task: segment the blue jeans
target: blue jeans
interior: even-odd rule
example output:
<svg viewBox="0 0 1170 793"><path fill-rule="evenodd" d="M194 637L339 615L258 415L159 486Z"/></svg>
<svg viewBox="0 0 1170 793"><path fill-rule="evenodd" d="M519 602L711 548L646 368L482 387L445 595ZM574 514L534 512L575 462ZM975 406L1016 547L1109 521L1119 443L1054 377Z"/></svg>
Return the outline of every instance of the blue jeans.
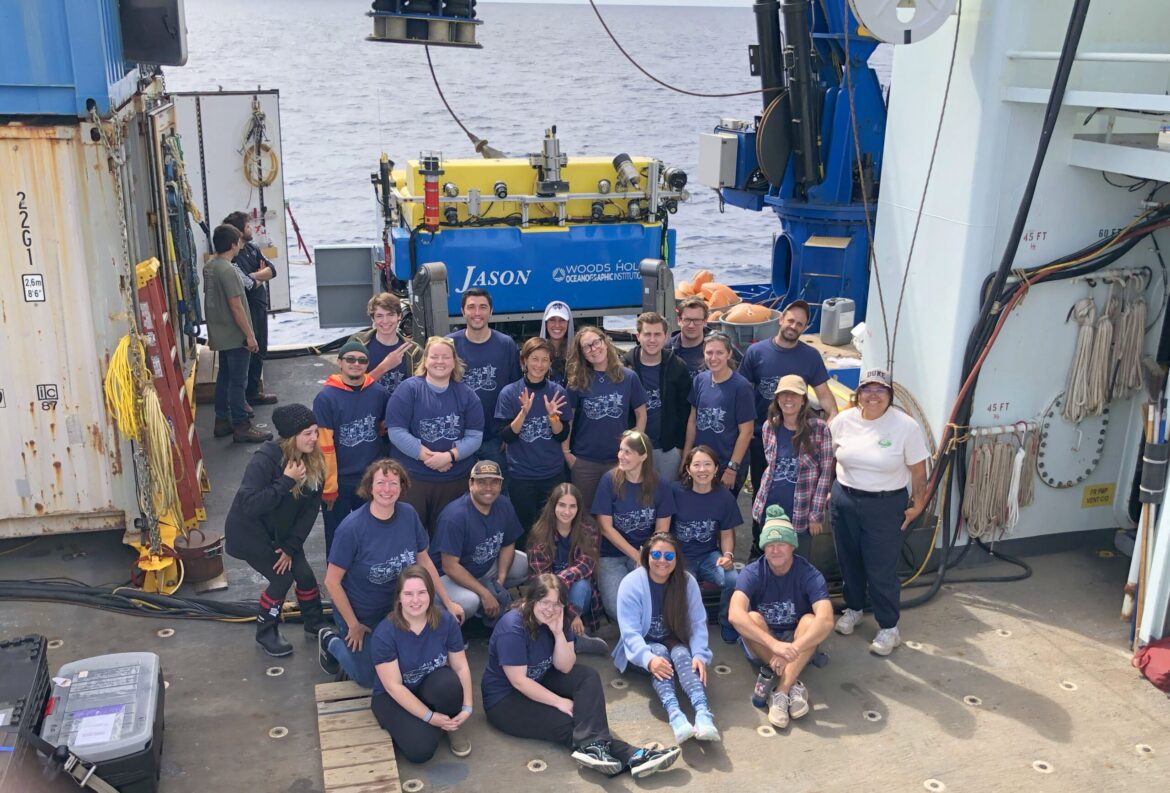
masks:
<svg viewBox="0 0 1170 793"><path fill-rule="evenodd" d="M694 575L699 582L709 582L721 587L721 594L719 614L719 623L724 626L729 626L728 613L730 598L735 589L738 572L734 567L728 571L720 567L716 563L721 556L721 552L716 550L708 553L699 559L693 568Z"/></svg>
<svg viewBox="0 0 1170 793"><path fill-rule="evenodd" d="M352 651L345 641L348 631L348 627L339 612L335 610L334 617L338 632L338 636L332 639L326 649L338 662L345 673L361 687L372 688L376 674L372 658L371 643L372 629L363 639L362 650Z"/></svg>
<svg viewBox="0 0 1170 793"><path fill-rule="evenodd" d="M605 612L616 624L617 618L617 607L618 589L623 578L638 567L638 563L623 555L618 557L601 556L597 566L599 592Z"/></svg>
<svg viewBox="0 0 1170 793"><path fill-rule="evenodd" d="M215 414L217 418L228 419L233 426L246 423L248 418L245 408L245 391L249 370L251 354L245 346L218 352L218 371L215 390Z"/></svg>
<svg viewBox="0 0 1170 793"><path fill-rule="evenodd" d="M357 489L361 479L351 479L338 477L338 495L331 508L322 500L321 509L324 526L324 533L326 548L326 558L328 556L336 530L342 521L353 511L359 508L366 502L357 495Z"/></svg>
<svg viewBox="0 0 1170 793"><path fill-rule="evenodd" d="M592 597L592 585L589 580L580 579L576 581L569 587L568 596L569 603L576 609L578 615L584 618L589 608Z"/></svg>

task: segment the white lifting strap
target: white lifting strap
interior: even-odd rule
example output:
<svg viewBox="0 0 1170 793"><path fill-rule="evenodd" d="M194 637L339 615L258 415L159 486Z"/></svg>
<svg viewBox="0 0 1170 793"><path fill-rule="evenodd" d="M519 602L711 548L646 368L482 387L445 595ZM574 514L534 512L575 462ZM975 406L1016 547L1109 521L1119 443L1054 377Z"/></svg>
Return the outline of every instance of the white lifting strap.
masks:
<svg viewBox="0 0 1170 793"><path fill-rule="evenodd" d="M891 44L911 44L924 39L938 30L955 9L958 0L880 0L850 0L853 14L861 25L876 39ZM900 6L902 15L913 12L907 21L900 19Z"/></svg>

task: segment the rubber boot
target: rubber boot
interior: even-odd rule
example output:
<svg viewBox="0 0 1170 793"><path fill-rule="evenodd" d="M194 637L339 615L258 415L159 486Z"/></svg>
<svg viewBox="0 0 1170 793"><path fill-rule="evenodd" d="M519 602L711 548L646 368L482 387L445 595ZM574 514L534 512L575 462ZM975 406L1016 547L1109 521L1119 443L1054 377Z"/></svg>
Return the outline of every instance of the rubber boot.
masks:
<svg viewBox="0 0 1170 793"><path fill-rule="evenodd" d="M293 646L281 636L278 629L280 609L280 605L276 604L266 609L262 607L257 616L256 641L267 654L274 657L283 657L289 655L293 652Z"/></svg>
<svg viewBox="0 0 1170 793"><path fill-rule="evenodd" d="M333 625L332 621L328 620L324 617L322 603L318 590L315 588L308 591L297 589L296 594L303 621L303 628L305 633L310 636L316 638L321 628Z"/></svg>

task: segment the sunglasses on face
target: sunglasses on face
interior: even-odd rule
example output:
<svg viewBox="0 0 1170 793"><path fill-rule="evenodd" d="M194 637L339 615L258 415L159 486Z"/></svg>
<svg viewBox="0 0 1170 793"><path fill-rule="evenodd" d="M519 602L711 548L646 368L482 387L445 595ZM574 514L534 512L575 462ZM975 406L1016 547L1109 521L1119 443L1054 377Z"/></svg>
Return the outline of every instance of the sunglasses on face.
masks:
<svg viewBox="0 0 1170 793"><path fill-rule="evenodd" d="M368 357L346 355L348 356L342 356L340 360L348 364L368 364Z"/></svg>
<svg viewBox="0 0 1170 793"><path fill-rule="evenodd" d="M661 551L655 550L649 552L650 558L656 561L664 559L667 561L674 561L676 554L672 551Z"/></svg>

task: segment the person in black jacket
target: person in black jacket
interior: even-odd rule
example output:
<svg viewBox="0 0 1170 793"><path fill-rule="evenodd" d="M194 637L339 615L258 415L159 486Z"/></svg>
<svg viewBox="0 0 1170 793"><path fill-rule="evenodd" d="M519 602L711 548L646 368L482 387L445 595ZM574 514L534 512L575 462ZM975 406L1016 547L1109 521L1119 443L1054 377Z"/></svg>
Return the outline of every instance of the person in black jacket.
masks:
<svg viewBox="0 0 1170 793"><path fill-rule="evenodd" d="M638 316L636 324L638 344L624 355L623 363L638 375L646 394L647 419L645 431L651 440L654 448L653 458L655 470L660 480L668 483L678 481L681 463L681 452L685 444L686 427L690 411L689 397L691 386L691 377L688 367L675 351L666 347L668 326L665 318L655 312L646 312Z"/></svg>
<svg viewBox="0 0 1170 793"><path fill-rule="evenodd" d="M325 474L325 460L317 442L318 427L313 412L305 405L293 403L276 409L271 418L282 440L264 442L250 460L225 522L225 550L230 556L243 560L268 580L269 585L261 595L255 639L268 655L279 657L289 655L294 649L278 632L282 603L294 582L306 633L314 636L325 624L317 580L302 548L319 513Z"/></svg>

